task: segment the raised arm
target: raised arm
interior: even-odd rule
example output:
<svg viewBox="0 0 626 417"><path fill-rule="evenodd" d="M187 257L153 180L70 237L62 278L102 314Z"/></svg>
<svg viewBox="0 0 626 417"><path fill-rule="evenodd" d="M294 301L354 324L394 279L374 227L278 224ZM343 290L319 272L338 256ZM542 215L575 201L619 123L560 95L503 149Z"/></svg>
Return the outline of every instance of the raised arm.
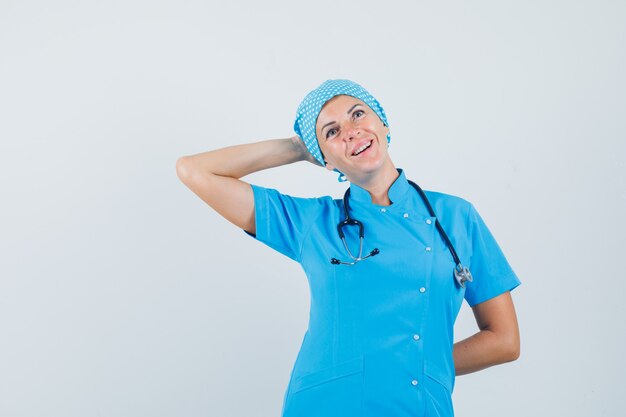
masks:
<svg viewBox="0 0 626 417"><path fill-rule="evenodd" d="M305 160L319 166L318 162L307 150L302 141L297 135L291 138L266 140L252 143L232 146L179 158L176 163L176 172L179 179L190 189L204 201L227 220L239 227L251 233L256 234L256 229L254 211L254 197L251 185L239 179L253 172Z"/></svg>

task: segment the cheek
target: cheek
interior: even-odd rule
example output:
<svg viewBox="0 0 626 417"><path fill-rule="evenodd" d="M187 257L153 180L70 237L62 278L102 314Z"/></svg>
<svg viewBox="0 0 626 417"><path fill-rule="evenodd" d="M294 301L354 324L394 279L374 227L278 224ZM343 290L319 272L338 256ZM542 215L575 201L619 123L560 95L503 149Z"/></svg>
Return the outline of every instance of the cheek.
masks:
<svg viewBox="0 0 626 417"><path fill-rule="evenodd" d="M326 154L334 155L343 154L344 152L342 145L339 141L334 141L332 140L327 142L324 146L325 146Z"/></svg>

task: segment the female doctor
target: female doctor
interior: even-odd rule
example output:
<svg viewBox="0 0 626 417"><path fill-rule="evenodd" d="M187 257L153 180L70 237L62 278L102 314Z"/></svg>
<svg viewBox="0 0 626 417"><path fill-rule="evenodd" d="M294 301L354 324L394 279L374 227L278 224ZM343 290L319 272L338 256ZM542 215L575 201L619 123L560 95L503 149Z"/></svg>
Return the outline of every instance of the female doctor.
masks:
<svg viewBox="0 0 626 417"><path fill-rule="evenodd" d="M179 158L176 166L179 179L217 212L251 236L301 264L308 280L311 298L309 322L283 398L282 417L383 417L454 416L452 397L455 377L518 359L520 350L519 330L510 291L521 284L474 205L458 196L420 189L401 168L396 168L388 152L390 132L383 106L366 90L353 81L341 79L326 81L306 96L298 108L294 125L296 136L228 147ZM281 194L278 190L244 182L240 178L253 172L305 160L340 174L339 181L350 181L344 197L336 200L329 196L309 198ZM473 310L480 331L465 340L453 343L453 326L464 298Z"/></svg>

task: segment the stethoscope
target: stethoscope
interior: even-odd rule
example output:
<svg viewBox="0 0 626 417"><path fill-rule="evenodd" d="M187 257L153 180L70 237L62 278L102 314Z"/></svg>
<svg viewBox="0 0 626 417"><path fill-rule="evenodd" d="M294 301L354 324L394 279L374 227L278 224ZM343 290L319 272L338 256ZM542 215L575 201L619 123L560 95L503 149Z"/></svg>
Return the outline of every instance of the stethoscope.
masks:
<svg viewBox="0 0 626 417"><path fill-rule="evenodd" d="M337 224L337 230L346 250L354 262L343 262L335 258L330 259L331 263L337 265L341 264L348 265L353 265L360 261L376 255L380 253L379 249L375 248L366 256L362 258L362 254L364 231L364 227L362 223L355 219L350 218L349 213L349 202L350 188L348 188L345 193L343 198L345 219ZM429 211L431 217L435 217L435 224L441 236L446 243L452 255L456 265L453 271L455 280L464 289L466 281L472 282L473 278L468 268L462 266L454 248L438 220L424 192L417 184L410 180L407 180L418 192ZM359 226L359 256L354 258L346 243L343 231L343 227L348 226L355 226Z"/></svg>

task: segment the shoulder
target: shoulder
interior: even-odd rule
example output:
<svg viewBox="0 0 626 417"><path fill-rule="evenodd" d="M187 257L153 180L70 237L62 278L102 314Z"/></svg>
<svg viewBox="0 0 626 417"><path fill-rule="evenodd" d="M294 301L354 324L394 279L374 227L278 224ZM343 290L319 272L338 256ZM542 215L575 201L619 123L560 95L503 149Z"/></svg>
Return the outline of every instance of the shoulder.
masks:
<svg viewBox="0 0 626 417"><path fill-rule="evenodd" d="M271 194L282 197L291 198L305 201L317 201L327 203L334 199L330 195L316 196L304 196L299 193L285 193L275 188L262 186L257 184L250 183L250 186L256 191L260 193L264 193Z"/></svg>
<svg viewBox="0 0 626 417"><path fill-rule="evenodd" d="M436 214L443 211L442 215L445 213L449 215L452 214L456 215L467 216L472 208L472 203L463 197L439 191L429 190L423 190L426 195L429 202Z"/></svg>
<svg viewBox="0 0 626 417"><path fill-rule="evenodd" d="M275 188L267 187L255 184L250 184L253 190L255 198L255 202L258 204L274 203L284 207L290 207L294 209L305 209L311 211L324 211L324 209L336 205L335 200L330 195L314 196L304 196L298 193L299 194L284 193Z"/></svg>

